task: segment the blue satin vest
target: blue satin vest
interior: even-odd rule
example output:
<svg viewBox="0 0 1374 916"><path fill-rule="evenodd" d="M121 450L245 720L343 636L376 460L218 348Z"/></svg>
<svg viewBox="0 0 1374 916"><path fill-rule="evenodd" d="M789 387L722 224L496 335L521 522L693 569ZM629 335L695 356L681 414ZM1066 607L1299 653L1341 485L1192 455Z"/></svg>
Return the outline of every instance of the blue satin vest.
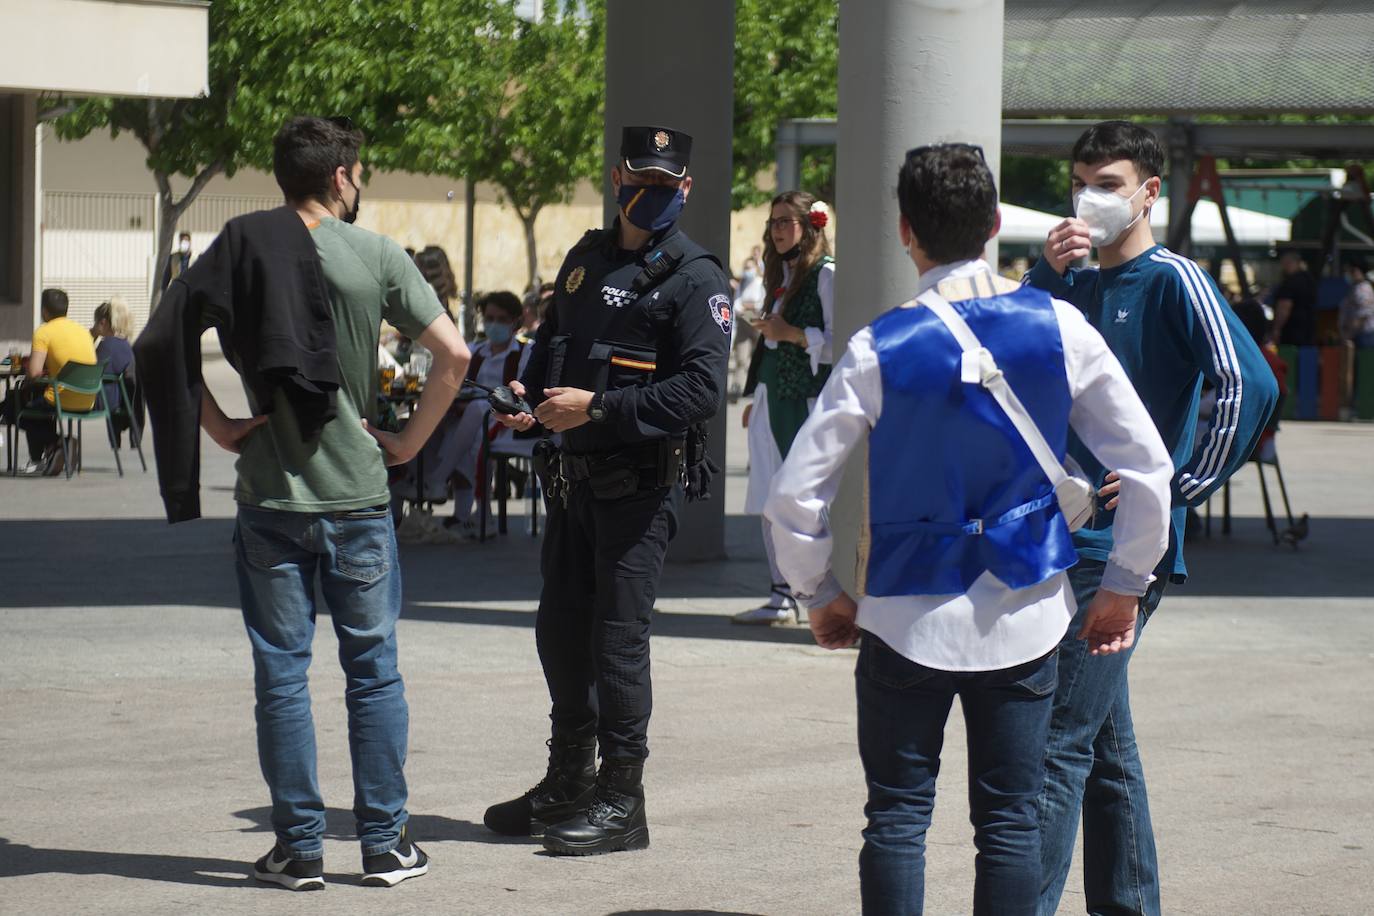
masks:
<svg viewBox="0 0 1374 916"><path fill-rule="evenodd" d="M871 325L882 379L882 411L869 440L866 556L860 556L866 594L881 596L963 593L986 570L1010 588L1023 588L1040 583L1077 562L1072 540L1047 477L997 402L982 386L960 381L960 347L940 319L926 307L889 310ZM1065 452L1071 403L1058 324L1049 294L1028 286L1006 294L953 302L993 358L1061 461Z"/></svg>

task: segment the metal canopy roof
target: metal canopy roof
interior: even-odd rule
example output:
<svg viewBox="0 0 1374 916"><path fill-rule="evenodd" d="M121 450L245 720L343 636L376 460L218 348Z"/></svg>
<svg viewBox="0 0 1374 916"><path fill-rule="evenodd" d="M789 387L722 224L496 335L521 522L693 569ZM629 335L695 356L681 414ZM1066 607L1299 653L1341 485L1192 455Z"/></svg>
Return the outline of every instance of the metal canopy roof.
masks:
<svg viewBox="0 0 1374 916"><path fill-rule="evenodd" d="M1221 0L1153 0L1149 2L1071 2L1067 0L1006 0L1003 71L1004 113L1010 117L1208 114L1240 115L1374 113L1374 0L1255 0L1246 3Z"/></svg>

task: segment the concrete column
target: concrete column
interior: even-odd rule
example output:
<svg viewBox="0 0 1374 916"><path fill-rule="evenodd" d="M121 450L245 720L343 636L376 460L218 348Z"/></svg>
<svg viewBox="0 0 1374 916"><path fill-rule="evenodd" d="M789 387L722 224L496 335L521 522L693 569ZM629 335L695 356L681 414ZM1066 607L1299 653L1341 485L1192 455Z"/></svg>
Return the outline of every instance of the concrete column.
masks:
<svg viewBox="0 0 1374 916"><path fill-rule="evenodd" d="M844 231L838 242L836 306L836 346L882 312L914 296L916 272L901 245L897 228L899 213L895 192L897 171L908 148L947 140L980 144L995 175L1000 171L1003 5L1002 0L840 0L839 141L837 156L837 215ZM834 569L847 586L852 585L857 538L862 518L862 485L867 453L852 457L831 516L836 542ZM986 254L995 263L995 242Z"/></svg>
<svg viewBox="0 0 1374 916"><path fill-rule="evenodd" d="M628 124L657 124L685 131L694 138L690 171L695 181L680 224L686 233L727 264L730 247L732 160L734 8L732 0L696 0L688 5L676 0L609 0L607 7L605 80L605 217L609 226L617 210L609 179L609 169L617 161L622 127ZM687 506L670 555L675 560L703 560L724 557L725 413L724 406L710 427L711 454L723 471L714 481L712 499Z"/></svg>
<svg viewBox="0 0 1374 916"><path fill-rule="evenodd" d="M795 121L784 121L778 125L775 142L776 173L775 180L778 193L799 188L800 184L800 149Z"/></svg>
<svg viewBox="0 0 1374 916"><path fill-rule="evenodd" d="M37 122L38 98L33 94L0 95L0 116L7 120L0 131L0 141L9 145L6 158L10 172L0 176L15 192L10 211L2 217L9 221L11 237L9 288L0 288L0 342L20 343L24 352L38 322L39 298L41 283L41 223L42 215L41 148L42 132Z"/></svg>

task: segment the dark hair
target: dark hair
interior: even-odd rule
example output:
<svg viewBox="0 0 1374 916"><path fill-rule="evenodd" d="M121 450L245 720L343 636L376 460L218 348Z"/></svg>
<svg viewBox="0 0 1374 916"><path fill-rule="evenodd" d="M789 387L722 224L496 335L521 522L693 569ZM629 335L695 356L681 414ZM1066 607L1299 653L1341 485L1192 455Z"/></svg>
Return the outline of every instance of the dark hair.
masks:
<svg viewBox="0 0 1374 916"><path fill-rule="evenodd" d="M68 314L69 300L67 293L63 289L53 288L42 289L40 300L41 312L52 317L64 317Z"/></svg>
<svg viewBox="0 0 1374 916"><path fill-rule="evenodd" d="M1363 274L1368 273L1368 268L1367 263L1363 257L1354 254L1346 256L1343 260L1343 269L1348 270L1356 270Z"/></svg>
<svg viewBox="0 0 1374 916"><path fill-rule="evenodd" d="M426 246L426 247L414 255L413 260L423 277L432 287L440 300L445 306L459 295L455 276L445 252L440 246Z"/></svg>
<svg viewBox="0 0 1374 916"><path fill-rule="evenodd" d="M784 294L786 302L800 288L812 269L823 257L832 254L824 226L817 227L810 221L809 212L818 199L805 191L787 191L777 195L772 199L767 218L771 220L773 210L780 205L787 207L802 229L802 235L798 245L800 253L791 265L791 284ZM766 222L763 234L763 261L765 268L765 289L775 290L782 286L783 268L782 253L776 250L769 227Z"/></svg>
<svg viewBox="0 0 1374 916"><path fill-rule="evenodd" d="M1153 132L1136 124L1122 120L1111 120L1096 124L1083 133L1073 147L1072 161L1093 165L1120 160L1131 160L1141 184L1152 177L1159 177L1162 173L1164 161L1163 147Z"/></svg>
<svg viewBox="0 0 1374 916"><path fill-rule="evenodd" d="M287 121L278 132L274 140L273 168L276 179L286 198L291 201L302 201L310 199L327 200L332 190L332 179L337 168L351 169L359 160L358 150L364 141L363 134L344 119L327 119L315 117L297 117Z"/></svg>
<svg viewBox="0 0 1374 916"><path fill-rule="evenodd" d="M479 310L483 315L489 306L495 306L510 318L518 322L523 316L523 306L520 298L510 291L496 291L483 295L478 304Z"/></svg>
<svg viewBox="0 0 1374 916"><path fill-rule="evenodd" d="M996 223L998 198L995 182L979 148L965 144L943 144L910 151L899 171L897 191L899 207L927 257L940 264L980 257Z"/></svg>
<svg viewBox="0 0 1374 916"><path fill-rule="evenodd" d="M1268 317L1262 304L1253 297L1247 297L1234 305L1233 310L1256 344L1263 345L1268 337L1272 323Z"/></svg>
<svg viewBox="0 0 1374 916"><path fill-rule="evenodd" d="M539 286L538 293L539 297L543 297L554 292L556 288L555 284L552 282L544 282Z"/></svg>
<svg viewBox="0 0 1374 916"><path fill-rule="evenodd" d="M181 231L178 238L183 238L189 240L192 238L192 233L188 231Z"/></svg>

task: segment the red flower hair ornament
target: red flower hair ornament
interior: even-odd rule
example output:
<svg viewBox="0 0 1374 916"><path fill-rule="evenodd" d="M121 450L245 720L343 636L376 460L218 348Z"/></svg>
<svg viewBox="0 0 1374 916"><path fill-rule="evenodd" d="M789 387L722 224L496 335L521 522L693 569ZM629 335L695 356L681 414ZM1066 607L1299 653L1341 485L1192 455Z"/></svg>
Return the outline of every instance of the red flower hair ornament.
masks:
<svg viewBox="0 0 1374 916"><path fill-rule="evenodd" d="M829 221L829 211L824 201L816 200L811 206L808 213L808 219L813 228L820 230L824 229Z"/></svg>

